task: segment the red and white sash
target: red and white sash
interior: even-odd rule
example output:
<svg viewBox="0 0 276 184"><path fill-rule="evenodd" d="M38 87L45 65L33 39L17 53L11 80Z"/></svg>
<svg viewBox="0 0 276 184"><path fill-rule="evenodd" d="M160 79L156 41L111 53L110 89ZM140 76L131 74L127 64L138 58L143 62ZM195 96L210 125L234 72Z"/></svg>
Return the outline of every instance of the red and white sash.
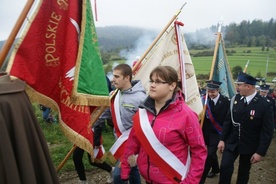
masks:
<svg viewBox="0 0 276 184"><path fill-rule="evenodd" d="M126 130L123 126L121 119L120 112L120 101L119 103L120 97L120 92L117 92L117 93L114 100L111 101L111 113L117 139L116 141L110 149L109 152L113 155L116 160L118 160L123 153L125 145L126 140L127 140L131 129Z"/></svg>
<svg viewBox="0 0 276 184"><path fill-rule="evenodd" d="M221 134L222 130L222 125L218 122L216 121L213 115L209 104L207 102L207 107L206 111L207 115L206 113L207 116L217 132L220 134Z"/></svg>
<svg viewBox="0 0 276 184"><path fill-rule="evenodd" d="M94 148L93 151L93 158L96 160L101 160L104 154L105 154L105 150L103 146L102 145L102 135L100 139L100 144L101 144L99 148ZM94 128L92 128L92 132L94 135Z"/></svg>
<svg viewBox="0 0 276 184"><path fill-rule="evenodd" d="M161 143L155 135L155 134L152 128L148 119L147 113L145 109L139 109L138 113L135 114L133 118L134 119L134 123L133 127L140 142L143 147L153 162L162 172L165 175L172 181L175 183L178 183L183 180L186 176L189 170L191 160L189 151L187 161L185 166L170 150L169 150Z"/></svg>
<svg viewBox="0 0 276 184"><path fill-rule="evenodd" d="M101 144L99 148L94 148L93 151L94 155L94 159L101 160L104 154L105 154L105 150L103 146Z"/></svg>

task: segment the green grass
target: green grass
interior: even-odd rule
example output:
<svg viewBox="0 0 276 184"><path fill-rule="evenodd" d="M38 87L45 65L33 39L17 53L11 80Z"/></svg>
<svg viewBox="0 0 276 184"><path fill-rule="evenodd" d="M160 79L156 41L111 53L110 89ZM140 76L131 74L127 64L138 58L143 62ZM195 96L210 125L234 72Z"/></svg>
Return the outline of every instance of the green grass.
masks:
<svg viewBox="0 0 276 184"><path fill-rule="evenodd" d="M260 74L263 79L266 75L266 71L267 57L268 59L268 66L267 73L272 72L276 73L276 51L272 48L269 49L269 51L262 51L262 47L237 47L235 48L226 48L226 50L230 51L235 51L235 53L228 54L227 57L230 69L236 66L240 66L244 68L248 60L250 61L247 69L247 73L255 77ZM194 65L196 74L209 74L212 64L213 56L206 56L202 57L192 57L192 61ZM109 61L108 65L104 65L105 71L111 71L114 62L121 63L125 63L125 60L120 60L116 61ZM212 51L212 53L214 48L206 50L188 50L193 54L204 51ZM276 75L268 76L266 82L271 82ZM250 51L250 53L247 52Z"/></svg>
<svg viewBox="0 0 276 184"><path fill-rule="evenodd" d="M267 59L268 57L268 66L267 73L272 72L276 73L276 51L273 49L271 47L269 51L261 51L261 48L257 47L243 47L239 48L227 48L225 49L230 51L233 50L237 53L232 53L232 55L228 54L227 58L231 70L234 66L240 66L244 68L248 60L250 61L247 69L247 73L253 76L256 76L259 72L263 78L266 74L266 69ZM192 61L195 67L196 74L206 74L210 73L211 66L213 58L213 56L208 56L204 57L192 57ZM267 82L271 82L271 81L276 75L271 75L273 76L267 76ZM196 54L198 52L202 52L202 50L190 50L189 49L190 53ZM252 53L246 53L249 49Z"/></svg>
<svg viewBox="0 0 276 184"><path fill-rule="evenodd" d="M68 152L72 149L73 145L64 135L60 128L58 123L49 124L44 121L43 120L42 115L42 111L40 111L38 106L37 104L33 104L34 109L39 123L43 131L46 140L49 146L50 154L51 154L51 158L55 167L58 168L58 167L66 156ZM106 126L104 130L103 129L104 142L103 144L106 150L106 151L111 147L114 142L114 136L112 131L112 127ZM67 161L63 166L59 173L70 171L74 171L75 170L74 165L72 158L72 154ZM87 153L85 153L83 157L83 162L86 170L88 171L96 168L92 166L91 166L88 161ZM58 115L54 112L55 116L57 116Z"/></svg>

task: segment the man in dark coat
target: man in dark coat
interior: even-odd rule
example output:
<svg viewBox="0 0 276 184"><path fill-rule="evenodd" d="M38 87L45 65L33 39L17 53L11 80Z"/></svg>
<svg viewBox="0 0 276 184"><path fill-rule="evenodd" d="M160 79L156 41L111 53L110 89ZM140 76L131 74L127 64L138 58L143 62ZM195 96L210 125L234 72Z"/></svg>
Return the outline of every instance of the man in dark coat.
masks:
<svg viewBox="0 0 276 184"><path fill-rule="evenodd" d="M275 99L274 99L270 96L268 95L269 91L270 85L264 84L260 86L260 95L263 97L267 98L269 103L271 103L273 108L274 120L275 118L276 108L276 104ZM275 120L274 121L275 123Z"/></svg>
<svg viewBox="0 0 276 184"><path fill-rule="evenodd" d="M218 147L218 150L223 153L222 157L220 175L219 184L230 184L232 175L234 170L234 162L239 155L239 164L237 180L237 184L246 184L248 183L251 164L254 164L260 161L263 156L265 156L273 136L273 118L272 105L266 99L262 97L256 92L255 85L257 81L255 78L247 74L240 72L236 81L238 94L231 99L230 106L230 110L227 114L226 120L224 122L223 129Z"/></svg>
<svg viewBox="0 0 276 184"><path fill-rule="evenodd" d="M58 177L50 156L49 150L42 131L33 111L32 105L25 91L25 82L18 80L11 81L10 76L2 72L0 74L0 177L0 183L11 184L33 184L37 183L42 184L54 184L59 183Z"/></svg>
<svg viewBox="0 0 276 184"><path fill-rule="evenodd" d="M217 146L219 142L222 129L223 122L228 111L230 102L228 98L227 97L220 94L219 91L220 86L221 82L211 80L213 81L207 81L207 87L206 85L208 95L207 102L206 115L204 119L203 128L203 132L205 143L207 147L208 151L208 155L206 160L205 165L204 171L201 179L200 184L204 184L206 177L210 177L210 178L214 177L218 172L219 174L219 166L217 154ZM212 169L210 173L209 172L212 167Z"/></svg>
<svg viewBox="0 0 276 184"><path fill-rule="evenodd" d="M273 106L275 106L274 117L274 128L276 131L276 89L275 87L272 91L272 93L270 97L275 101L275 105Z"/></svg>

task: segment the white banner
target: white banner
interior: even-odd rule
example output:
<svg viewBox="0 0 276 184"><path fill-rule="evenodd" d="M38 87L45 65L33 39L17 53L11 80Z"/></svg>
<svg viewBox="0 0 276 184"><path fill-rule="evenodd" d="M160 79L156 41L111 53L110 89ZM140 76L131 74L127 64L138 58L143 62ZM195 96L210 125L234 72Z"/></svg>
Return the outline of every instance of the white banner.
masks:
<svg viewBox="0 0 276 184"><path fill-rule="evenodd" d="M148 93L149 87L149 75L152 70L159 65L166 65L171 66L177 70L179 75L179 79L182 79L180 72L180 63L179 59L178 50L175 31L174 26L170 26L167 31L165 31L163 35L153 48L150 50L141 62L141 67L137 71L134 77L134 80L141 80L143 85ZM183 51L183 54L181 54L184 58L180 59L185 63L186 82L183 83L186 84L186 90L183 90L183 92L187 93L186 102L189 107L195 112L199 115L203 112L203 108L200 96L197 82L194 68L187 46L183 35L181 35L181 39Z"/></svg>

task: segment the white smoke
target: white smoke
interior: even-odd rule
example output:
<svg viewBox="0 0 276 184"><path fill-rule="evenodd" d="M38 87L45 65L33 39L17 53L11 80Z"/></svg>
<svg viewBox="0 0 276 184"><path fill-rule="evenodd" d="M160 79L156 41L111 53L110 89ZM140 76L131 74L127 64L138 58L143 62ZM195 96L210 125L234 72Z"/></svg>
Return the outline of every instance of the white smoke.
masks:
<svg viewBox="0 0 276 184"><path fill-rule="evenodd" d="M148 32L145 34L141 35L133 45L134 45L134 47L125 49L120 50L120 56L124 58L126 58L126 64L130 65L132 68L133 62L137 60L137 57L141 57L147 50L150 46L157 35L157 32ZM185 35L186 42L189 47L199 45L204 45L212 49L215 45L216 40L217 36L216 35L218 28L217 26L211 26L213 27L202 29L200 29L195 32L191 33L187 33L183 32L181 33ZM225 28L223 25L221 31L222 32L222 36L224 36ZM118 64L114 63L113 68Z"/></svg>
<svg viewBox="0 0 276 184"><path fill-rule="evenodd" d="M152 33L150 34L145 34L138 38L138 40L134 43L134 47L129 49L124 49L120 51L120 56L126 58L126 64L130 65L132 67L133 62L137 60L138 56L140 58L146 51L152 43L154 39L157 36Z"/></svg>
<svg viewBox="0 0 276 184"><path fill-rule="evenodd" d="M115 61L112 66L112 70L108 72L107 72L106 76L110 79L111 82L113 78L113 71L114 67L116 67L119 63Z"/></svg>
<svg viewBox="0 0 276 184"><path fill-rule="evenodd" d="M218 30L217 26L211 26L213 27L202 29L196 30L195 32L191 33L184 33L185 38L187 45L192 46L200 45L204 45L210 48L213 48L215 44L217 37L216 35ZM225 34L225 27L222 27L221 32L221 33L224 38Z"/></svg>

